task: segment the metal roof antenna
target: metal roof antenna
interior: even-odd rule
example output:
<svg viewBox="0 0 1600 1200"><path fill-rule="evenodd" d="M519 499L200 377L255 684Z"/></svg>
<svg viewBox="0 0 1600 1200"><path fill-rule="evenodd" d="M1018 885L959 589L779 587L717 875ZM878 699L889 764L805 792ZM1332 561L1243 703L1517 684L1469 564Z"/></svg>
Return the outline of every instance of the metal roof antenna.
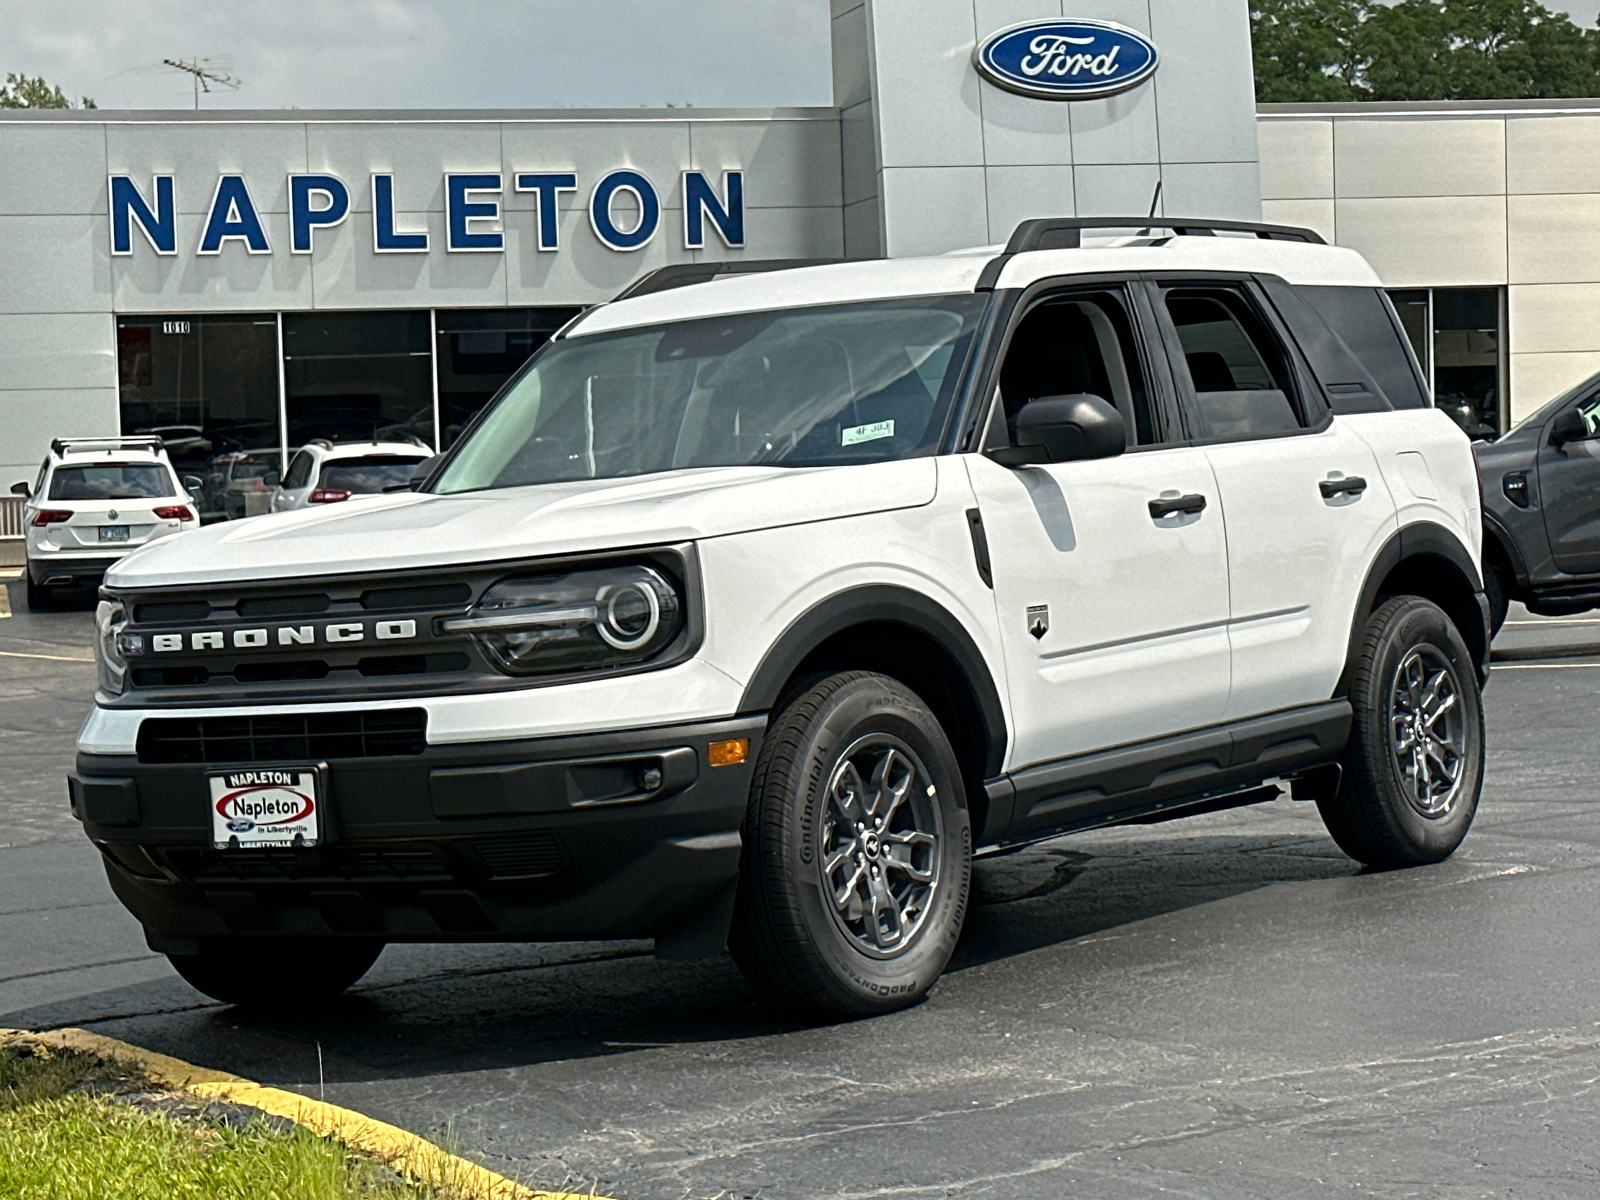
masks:
<svg viewBox="0 0 1600 1200"><path fill-rule="evenodd" d="M1148 216L1151 220L1156 217L1160 203L1162 192L1162 179L1158 176L1153 192L1150 210ZM1148 236L1152 229L1148 226L1140 231L1140 236Z"/></svg>
<svg viewBox="0 0 1600 1200"><path fill-rule="evenodd" d="M237 91L243 81L232 76L222 69L223 64L208 56L196 56L188 60L166 58L161 61L165 66L187 73L193 77L194 91L194 108L198 110L200 92L211 93L210 83L216 83Z"/></svg>

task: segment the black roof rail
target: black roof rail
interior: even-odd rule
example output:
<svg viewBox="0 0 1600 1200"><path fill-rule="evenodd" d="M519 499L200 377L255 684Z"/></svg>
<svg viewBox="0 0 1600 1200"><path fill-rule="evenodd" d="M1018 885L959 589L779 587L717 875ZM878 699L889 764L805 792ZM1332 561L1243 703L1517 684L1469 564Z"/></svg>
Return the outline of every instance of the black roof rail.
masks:
<svg viewBox="0 0 1600 1200"><path fill-rule="evenodd" d="M1155 217L1141 215L1124 217L1084 217L1038 218L1023 221L1016 227L1001 254L987 264L976 285L976 290L992 290L1006 262L1015 255L1030 251L1080 248L1084 231L1108 229L1169 230L1180 236L1214 236L1217 232L1253 234L1258 239L1292 241L1313 244L1327 244L1322 236L1308 228L1265 223L1207 219Z"/></svg>
<svg viewBox="0 0 1600 1200"><path fill-rule="evenodd" d="M740 260L718 262L702 262L668 265L645 274L621 291L614 299L623 300L706 282L728 275L761 273L803 267L835 264L849 260L839 258Z"/></svg>
<svg viewBox="0 0 1600 1200"><path fill-rule="evenodd" d="M57 438L51 440L50 449L58 458L75 449L105 449L111 452L122 449L134 449L147 447L164 450L165 440L158 436L143 436L96 436Z"/></svg>

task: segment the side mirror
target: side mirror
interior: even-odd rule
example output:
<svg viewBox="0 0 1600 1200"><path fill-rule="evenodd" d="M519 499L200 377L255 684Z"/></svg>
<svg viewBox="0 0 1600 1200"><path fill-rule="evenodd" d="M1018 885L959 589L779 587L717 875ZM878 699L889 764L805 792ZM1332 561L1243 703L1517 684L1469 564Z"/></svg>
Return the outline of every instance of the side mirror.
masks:
<svg viewBox="0 0 1600 1200"><path fill-rule="evenodd" d="M1014 446L991 452L990 457L1003 465L1012 466L1034 463L1057 463L1110 457L1122 454L1126 448L1126 432L1122 415L1101 397L1089 394L1034 398L1024 405L1015 421Z"/></svg>
<svg viewBox="0 0 1600 1200"><path fill-rule="evenodd" d="M434 455L416 464L410 477L406 490L417 491L438 463L442 455Z"/></svg>
<svg viewBox="0 0 1600 1200"><path fill-rule="evenodd" d="M1550 439L1551 443L1559 448L1569 442L1585 440L1590 437L1586 423L1576 408L1569 408L1556 416L1551 426Z"/></svg>
<svg viewBox="0 0 1600 1200"><path fill-rule="evenodd" d="M31 487L29 483L25 481L20 481L10 486L10 494L26 497L31 497Z"/></svg>

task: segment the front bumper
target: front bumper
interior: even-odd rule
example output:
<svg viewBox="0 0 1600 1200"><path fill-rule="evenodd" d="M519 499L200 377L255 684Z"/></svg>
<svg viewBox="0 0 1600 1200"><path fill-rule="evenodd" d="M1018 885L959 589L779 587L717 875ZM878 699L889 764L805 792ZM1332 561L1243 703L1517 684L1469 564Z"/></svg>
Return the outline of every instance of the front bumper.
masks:
<svg viewBox="0 0 1600 1200"><path fill-rule="evenodd" d="M421 754L329 760L323 844L313 848L221 852L211 848L207 775L227 763L141 763L136 755L80 753L68 784L74 813L102 852L113 892L143 924L153 949L190 954L205 940L246 936L356 936L386 941L508 941L641 937L672 940L711 922L724 934L741 847L740 832L764 715L601 734L428 747ZM712 768L706 760L709 742L749 738L749 755L741 765ZM714 929L709 952L721 949Z"/></svg>

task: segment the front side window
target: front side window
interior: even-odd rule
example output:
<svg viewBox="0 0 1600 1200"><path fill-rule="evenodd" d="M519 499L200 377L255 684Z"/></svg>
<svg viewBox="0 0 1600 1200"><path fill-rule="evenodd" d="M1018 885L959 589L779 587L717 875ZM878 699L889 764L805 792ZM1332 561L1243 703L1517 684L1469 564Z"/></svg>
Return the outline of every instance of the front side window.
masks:
<svg viewBox="0 0 1600 1200"><path fill-rule="evenodd" d="M165 467L157 464L130 464L104 463L94 465L57 467L50 484L49 499L67 501L121 500L147 498L163 498L177 495L172 479Z"/></svg>
<svg viewBox="0 0 1600 1200"><path fill-rule="evenodd" d="M1284 353L1241 291L1230 288L1173 288L1164 291L1165 305L1183 350L1183 358L1200 414L1213 438L1238 438L1286 434L1302 428L1291 373Z"/></svg>
<svg viewBox="0 0 1600 1200"><path fill-rule="evenodd" d="M417 463L425 460L425 455L412 457L383 455L339 459L326 462L321 471L319 488L360 494L370 494L403 488L408 484Z"/></svg>
<svg viewBox="0 0 1600 1200"><path fill-rule="evenodd" d="M745 465L824 466L883 461L930 454L937 448L971 338L988 297L968 294L734 314L564 339L549 345L461 444L436 487L446 493L573 480L616 478L687 468Z"/></svg>
<svg viewBox="0 0 1600 1200"><path fill-rule="evenodd" d="M1023 406L1033 400L1053 396L1091 394L1108 402L1123 415L1128 446L1149 446L1162 441L1124 294L1118 289L1051 297L1029 310L1013 332L1001 370L1000 389L1008 428L1012 429Z"/></svg>

